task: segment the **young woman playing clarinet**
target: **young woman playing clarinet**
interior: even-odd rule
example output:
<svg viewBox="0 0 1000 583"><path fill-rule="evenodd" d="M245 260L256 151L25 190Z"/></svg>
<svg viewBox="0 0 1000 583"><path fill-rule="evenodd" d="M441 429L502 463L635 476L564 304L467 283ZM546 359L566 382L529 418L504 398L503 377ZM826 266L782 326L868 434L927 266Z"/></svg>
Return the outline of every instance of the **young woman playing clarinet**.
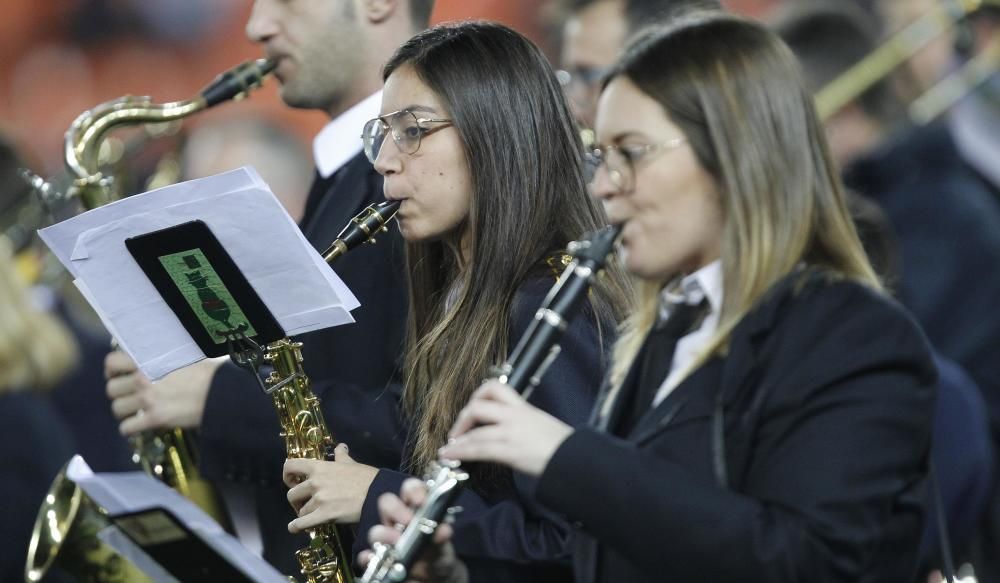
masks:
<svg viewBox="0 0 1000 583"><path fill-rule="evenodd" d="M911 318L883 292L858 242L814 107L787 46L760 25L720 13L686 19L635 40L607 79L597 113L598 168L591 190L604 203L611 222L623 226L622 245L626 267L638 280L641 299L616 343L611 373L590 426L574 428L532 405L497 381L484 384L462 412L441 455L452 459L503 464L537 481L537 501L567 518L579 529L573 556L577 582L736 581L908 581L914 574L922 521L935 376L925 339ZM382 499L385 515L405 523L409 511L394 496ZM392 541L393 534L379 527L372 537ZM419 486L405 494L411 504L421 498Z"/></svg>
<svg viewBox="0 0 1000 583"><path fill-rule="evenodd" d="M411 426L405 468L376 468L353 462L344 444L337 451L337 461L289 460L284 468L289 500L300 516L288 526L294 532L323 522L360 523L362 534L377 521L377 496L396 491L410 474L421 475L436 456L459 412L494 365L501 362L530 323L539 305L562 271L566 244L607 223L600 204L587 195L582 144L554 73L538 49L514 31L496 24L467 23L430 29L404 44L386 66L381 116L370 121L364 132L365 152L385 179L385 197L402 202L397 217L406 244L410 307L406 350L403 356L402 406ZM464 509L453 526L463 541L455 546L477 581L569 581L569 524L533 500L536 480L491 463L477 467L459 503ZM561 356L548 372L531 403L570 426L584 424L595 401L616 325L626 309L629 284L620 265L616 265L590 296L589 307L569 325ZM366 548L363 535L356 549Z"/></svg>

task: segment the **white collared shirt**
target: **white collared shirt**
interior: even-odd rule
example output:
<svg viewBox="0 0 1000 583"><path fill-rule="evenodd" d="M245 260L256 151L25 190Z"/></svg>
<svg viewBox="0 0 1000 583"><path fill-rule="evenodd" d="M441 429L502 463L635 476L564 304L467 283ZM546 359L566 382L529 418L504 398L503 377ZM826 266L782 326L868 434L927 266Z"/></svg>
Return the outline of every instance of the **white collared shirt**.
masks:
<svg viewBox="0 0 1000 583"><path fill-rule="evenodd" d="M328 178L362 150L362 130L367 121L378 116L381 108L382 91L380 90L356 104L325 125L315 137L313 143L313 151L316 168L322 178Z"/></svg>
<svg viewBox="0 0 1000 583"><path fill-rule="evenodd" d="M678 281L667 285L661 293L660 312L661 321L670 315L671 307L681 303L697 304L707 297L709 308L699 327L683 337L678 341L673 357L670 371L658 390L653 401L653 407L659 405L682 380L681 376L699 353L705 347L717 328L723 299L723 276L721 260L717 260Z"/></svg>

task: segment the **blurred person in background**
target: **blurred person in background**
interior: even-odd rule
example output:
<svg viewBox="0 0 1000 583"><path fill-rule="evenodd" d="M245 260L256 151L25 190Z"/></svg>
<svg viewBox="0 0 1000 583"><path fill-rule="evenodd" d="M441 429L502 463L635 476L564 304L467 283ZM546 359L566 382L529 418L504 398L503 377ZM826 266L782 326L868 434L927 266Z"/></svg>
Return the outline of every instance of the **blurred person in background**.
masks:
<svg viewBox="0 0 1000 583"><path fill-rule="evenodd" d="M993 412L994 423L1000 420L1000 359L995 358L995 348L1000 342L1000 314L993 309L994 299L1000 296L1000 277L995 276L995 266L1000 264L1000 208L980 179L959 155L947 127L942 122L913 128L901 112L899 101L890 84L882 82L825 121L831 147L843 169L846 185L879 204L888 216L899 242L901 271L897 296L916 316L936 349L963 366L978 383ZM812 89L816 91L872 51L876 45L870 32L846 4L832 1L799 5L778 18L775 25L797 55Z"/></svg>
<svg viewBox="0 0 1000 583"><path fill-rule="evenodd" d="M564 22L561 27L560 70L558 74L579 123L586 129L593 128L597 101L602 80L619 55L628 38L643 28L667 21L681 14L697 10L719 10L721 6L719 0L566 0L562 8Z"/></svg>
<svg viewBox="0 0 1000 583"><path fill-rule="evenodd" d="M624 0L574 0L566 2L566 20L561 29L561 46L559 58L561 69L558 74L575 115L583 128L593 128L597 100L602 79L619 54L627 37L627 27L624 16Z"/></svg>
<svg viewBox="0 0 1000 583"><path fill-rule="evenodd" d="M947 121L960 151L971 167L975 169L992 188L995 195L1000 199L1000 71L1000 6L985 6L970 18L968 29L969 36L964 47L956 47L957 51L965 57L992 53L993 73L983 84L971 91L948 112Z"/></svg>
<svg viewBox="0 0 1000 583"><path fill-rule="evenodd" d="M33 305L26 285L15 271L12 246L6 237L0 235L0 477L0 496L4 503L4 517L0 524L0 581L18 581L24 579L25 562L36 516L53 479L76 450L72 432L54 406L49 391L71 371L78 357L77 349L68 330L54 318Z"/></svg>
<svg viewBox="0 0 1000 583"><path fill-rule="evenodd" d="M1000 19L1000 6L985 4L915 53L901 68L901 74L897 76L897 84L907 101L912 101L954 74L973 58L988 59L990 73L977 85L966 84L959 100L943 113L944 120L962 157L983 180L996 196L1000 197L1000 121ZM885 32L892 33L900 30L948 2L940 0L881 0L870 4L870 8L884 25Z"/></svg>
<svg viewBox="0 0 1000 583"><path fill-rule="evenodd" d="M38 310L48 313L70 332L77 354L74 364L66 370L62 381L52 387L50 395L52 406L68 428L80 453L95 471L127 471L137 469L131 460L131 453L126 441L117 430L117 422L107 407L104 397L104 382L101 363L110 345L110 337L87 321L91 314L83 313L75 298L76 290L64 280L53 279L46 269L44 255L40 250L35 230L45 225L48 217L37 201L31 188L18 172L25 164L12 144L0 135L0 234L10 234L16 266L24 282L28 283L32 301Z"/></svg>
<svg viewBox="0 0 1000 583"><path fill-rule="evenodd" d="M321 2L257 0L245 28L248 37L261 46L266 56L276 61L281 98L289 107L320 110L332 119L313 140L315 171L300 225L308 241L322 252L349 220L369 205L383 200L382 179L362 152L361 133L365 122L379 114L382 66L401 43L428 24L433 0L386 1L334 0ZM286 456L271 398L261 392L248 373L223 359L206 360L176 372L152 385L123 353L113 352L106 358L107 392L124 435L151 429L180 427L200 429L200 464L204 475L225 487L228 507L241 509L234 518L240 539L285 573L298 572L294 551L307 545L307 536L289 534L287 524L296 517L286 501L281 469ZM357 323L301 335L305 371L322 403L328 426L337 439L349 442L354 460L381 467L399 467L404 432L397 412L399 394L389 389L402 348L406 314L402 242L394 225L375 245L366 245L338 260L336 271L362 304L353 314Z"/></svg>
<svg viewBox="0 0 1000 583"><path fill-rule="evenodd" d="M181 157L181 170L184 180L206 177L247 165L254 167L292 218L298 223L302 219L310 186L310 174L312 170L309 160L309 152L297 137L274 123L254 117L230 117L224 120L200 125L190 132L185 139Z"/></svg>
<svg viewBox="0 0 1000 583"><path fill-rule="evenodd" d="M37 512L55 476L76 450L73 432L52 400L51 390L68 376L78 364L80 354L69 330L54 317L35 305L22 269L18 270L13 241L4 234L14 229L10 216L22 201L19 195L26 185L17 174L20 163L11 146L0 140L0 223L4 228L0 233L0 477L0 495L5 511L0 527L0 581L23 581L28 547ZM73 412L77 417L86 415L86 409Z"/></svg>
<svg viewBox="0 0 1000 583"><path fill-rule="evenodd" d="M1000 280L994 267L1000 263L1000 208L987 187L960 155L946 124L939 122L922 127L912 127L891 79L882 80L832 116L825 123L832 152L844 169L845 184L884 209L899 249L896 296L914 313L936 350L941 374L941 392L935 415L935 457L954 545L961 557L977 559L978 538L989 535L979 527L995 496L993 471L1000 420L1000 359L996 359L996 347L1000 345L1000 316L992 306L1000 293ZM877 33L865 15L846 2L818 1L793 4L775 18L774 25L799 58L811 89L817 91L874 50ZM924 550L936 554L936 534L926 532ZM992 426L993 443L985 443L990 433L982 427L984 402L986 418ZM978 557L977 569L986 561Z"/></svg>

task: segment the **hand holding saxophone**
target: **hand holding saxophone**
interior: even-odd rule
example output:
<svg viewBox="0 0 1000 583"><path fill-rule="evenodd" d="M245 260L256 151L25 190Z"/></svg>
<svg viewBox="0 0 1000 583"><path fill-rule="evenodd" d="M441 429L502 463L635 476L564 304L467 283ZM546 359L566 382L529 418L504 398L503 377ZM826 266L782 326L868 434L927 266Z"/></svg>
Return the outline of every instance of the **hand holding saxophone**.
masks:
<svg viewBox="0 0 1000 583"><path fill-rule="evenodd" d="M501 463L523 473L533 476L541 475L555 451L573 431L571 427L547 413L529 404L512 387L492 379L481 386L459 415L449 435L450 442L440 450L441 458L463 461L484 461Z"/></svg>
<svg viewBox="0 0 1000 583"><path fill-rule="evenodd" d="M409 524L415 515L415 509L419 508L427 502L428 489L425 482L412 477L402 484L399 495L384 493L378 500L379 514L382 524L374 526L369 530L368 537L369 544L396 545L401 537L401 528ZM407 582L446 583L466 583L468 579L468 572L463 562L457 558L450 542L453 532L449 523L443 523L435 529L432 543L426 546L419 561L408 572ZM364 551L358 556L359 563L366 567L375 554L371 551Z"/></svg>
<svg viewBox="0 0 1000 583"><path fill-rule="evenodd" d="M133 435L144 431L175 427L190 429L200 426L211 379L224 359L208 359L174 372L154 383L139 371L134 361L124 353L116 350L109 353L105 360L106 394L111 401L113 414L120 422L120 432L124 435Z"/></svg>
<svg viewBox="0 0 1000 583"><path fill-rule="evenodd" d="M349 456L347 444L340 443L335 449L335 460L331 462L304 458L286 459L283 472L283 480L290 489L286 497L299 517L288 524L289 531L295 533L329 522L352 524L359 522L363 504L369 488L378 472L377 468L356 462Z"/></svg>

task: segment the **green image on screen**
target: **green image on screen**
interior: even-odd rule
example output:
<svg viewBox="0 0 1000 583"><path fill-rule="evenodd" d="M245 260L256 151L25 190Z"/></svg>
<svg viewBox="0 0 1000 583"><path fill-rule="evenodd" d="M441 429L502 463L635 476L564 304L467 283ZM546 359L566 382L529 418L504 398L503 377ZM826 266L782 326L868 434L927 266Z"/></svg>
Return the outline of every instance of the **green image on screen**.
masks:
<svg viewBox="0 0 1000 583"><path fill-rule="evenodd" d="M201 250L196 248L158 257L170 277L194 312L214 343L221 344L226 341L225 333L238 329L247 337L254 337L257 333Z"/></svg>

